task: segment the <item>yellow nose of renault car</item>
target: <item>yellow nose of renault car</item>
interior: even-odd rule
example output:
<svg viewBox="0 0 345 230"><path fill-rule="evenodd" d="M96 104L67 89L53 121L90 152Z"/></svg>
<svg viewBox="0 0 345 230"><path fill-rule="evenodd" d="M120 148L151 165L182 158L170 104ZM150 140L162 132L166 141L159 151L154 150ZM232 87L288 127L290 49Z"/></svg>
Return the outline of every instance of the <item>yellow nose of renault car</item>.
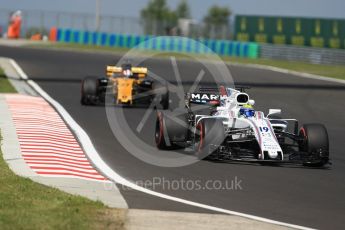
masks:
<svg viewBox="0 0 345 230"><path fill-rule="evenodd" d="M118 104L121 103L128 103L132 104L133 100L132 101L133 85L135 84L135 80L134 79L126 78L118 78L117 81L117 85L116 90L117 94L116 99Z"/></svg>
<svg viewBox="0 0 345 230"><path fill-rule="evenodd" d="M130 64L125 64L120 67L109 65L106 68L106 77L87 77L83 79L81 87L81 105L95 105L109 103L116 105L129 105L127 106L144 105L149 106L152 102L156 108L164 109L168 109L169 105L169 92L167 86L149 79L148 74L148 69L145 67L134 67Z"/></svg>

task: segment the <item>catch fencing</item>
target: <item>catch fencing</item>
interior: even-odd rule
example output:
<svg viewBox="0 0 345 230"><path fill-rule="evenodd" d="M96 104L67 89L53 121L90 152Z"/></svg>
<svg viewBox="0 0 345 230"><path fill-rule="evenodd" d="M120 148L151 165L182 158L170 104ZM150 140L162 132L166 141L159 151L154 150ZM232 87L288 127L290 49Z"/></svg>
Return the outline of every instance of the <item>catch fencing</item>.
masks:
<svg viewBox="0 0 345 230"><path fill-rule="evenodd" d="M151 35L162 36L167 35L182 36L194 38L227 39L231 38L230 26L226 25L222 26L209 25L193 20L182 20L181 29L176 27L176 23L173 25L167 21L161 20L155 20L145 21L140 18L125 16L100 15L99 26L96 22L95 14L83 13L60 12L54 11L26 10L22 12L23 18L22 32L21 37L29 37L34 33L39 32L46 35L51 27L68 28L73 30L90 31L95 31L109 33L124 34ZM14 10L0 8L0 25L4 33L6 31L10 17Z"/></svg>
<svg viewBox="0 0 345 230"><path fill-rule="evenodd" d="M261 44L250 42L241 42L231 41L231 35L229 26L221 27L213 27L207 28L203 23L191 23L188 32L182 33L167 31L168 23L163 21L153 21L144 23L141 19L125 16L109 16L105 15L101 16L98 31L96 29L95 14L58 12L35 10L27 10L23 12L23 20L21 37L29 37L36 33L47 35L52 27L60 28L57 41L106 46L123 47L131 48L140 41L145 40L151 36L178 35L189 37L201 42L215 52L221 55L226 56L246 57L255 58L261 57L271 59L298 61L308 62L318 64L345 64L345 50L305 47L301 46ZM152 48L159 47L163 49L167 47L173 51L184 52L192 52L196 53L200 52L198 48L173 39L170 41L161 40L158 46L153 44ZM6 32L10 16L14 10L8 9L0 9L0 36Z"/></svg>
<svg viewBox="0 0 345 230"><path fill-rule="evenodd" d="M50 11L30 10L26 10L22 12L23 20L21 37L30 37L31 33L38 32L44 34L48 34L49 29L52 27L59 27L83 30L94 31L96 27L95 18L95 14L79 13L56 12ZM129 34L133 33L142 34L144 33L140 19L126 16L101 16L100 18L99 31ZM7 9L0 9L0 25L2 29L5 33L11 14L15 11Z"/></svg>

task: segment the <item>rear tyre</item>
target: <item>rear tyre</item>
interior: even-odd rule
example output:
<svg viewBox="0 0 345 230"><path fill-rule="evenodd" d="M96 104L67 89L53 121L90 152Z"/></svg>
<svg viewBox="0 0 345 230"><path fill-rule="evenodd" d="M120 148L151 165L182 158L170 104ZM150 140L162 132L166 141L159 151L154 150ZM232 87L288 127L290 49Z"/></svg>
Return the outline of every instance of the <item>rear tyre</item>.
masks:
<svg viewBox="0 0 345 230"><path fill-rule="evenodd" d="M305 124L300 128L299 134L303 139L299 144L299 150L308 154L305 163L304 161L304 166L319 167L323 166L329 162L329 143L328 134L326 129L324 125L320 124Z"/></svg>
<svg viewBox="0 0 345 230"><path fill-rule="evenodd" d="M158 149L164 150L168 149L166 138L169 138L167 134L166 135L166 130L164 127L164 123L165 123L164 119L163 114L162 112L158 112L157 115L155 131L155 142Z"/></svg>
<svg viewBox="0 0 345 230"><path fill-rule="evenodd" d="M99 83L97 78L95 77L87 77L82 80L81 94L81 104L84 105L93 105L97 103L98 91L98 87Z"/></svg>
<svg viewBox="0 0 345 230"><path fill-rule="evenodd" d="M160 109L165 110L169 109L169 91L167 86L159 83L154 83L153 86L153 90L156 91L160 91L157 93L155 93L154 98L156 105L155 105L157 109Z"/></svg>
<svg viewBox="0 0 345 230"><path fill-rule="evenodd" d="M195 140L196 154L199 159L210 158L211 158L212 153L214 153L224 141L225 139L225 135L224 128L222 120L209 118L208 118L200 120L196 126Z"/></svg>
<svg viewBox="0 0 345 230"><path fill-rule="evenodd" d="M166 150L167 149L180 149L185 147L185 143L188 137L188 123L185 114L181 114L179 113L175 116L174 112L166 111L159 111L157 114L156 126L155 131L155 142L158 149Z"/></svg>

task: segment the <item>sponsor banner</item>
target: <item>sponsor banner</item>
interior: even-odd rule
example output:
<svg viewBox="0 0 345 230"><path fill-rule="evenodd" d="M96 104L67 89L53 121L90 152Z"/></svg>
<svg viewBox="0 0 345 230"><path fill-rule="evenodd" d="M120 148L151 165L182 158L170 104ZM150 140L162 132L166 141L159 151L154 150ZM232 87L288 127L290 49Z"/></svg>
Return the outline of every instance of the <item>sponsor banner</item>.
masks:
<svg viewBox="0 0 345 230"><path fill-rule="evenodd" d="M235 38L240 41L264 43L281 44L330 48L345 48L345 19L332 19L288 17L275 17L236 15L235 32Z"/></svg>

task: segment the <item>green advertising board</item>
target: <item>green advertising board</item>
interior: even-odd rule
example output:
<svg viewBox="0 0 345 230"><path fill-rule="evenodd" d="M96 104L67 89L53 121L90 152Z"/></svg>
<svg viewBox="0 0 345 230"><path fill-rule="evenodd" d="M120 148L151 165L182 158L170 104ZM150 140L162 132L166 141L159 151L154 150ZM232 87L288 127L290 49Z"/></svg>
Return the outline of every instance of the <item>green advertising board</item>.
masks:
<svg viewBox="0 0 345 230"><path fill-rule="evenodd" d="M345 48L345 20L335 19L300 18L284 17L247 16L243 15L237 15L235 21L235 36L238 41L249 41L261 43L286 44L317 47L338 48Z"/></svg>

